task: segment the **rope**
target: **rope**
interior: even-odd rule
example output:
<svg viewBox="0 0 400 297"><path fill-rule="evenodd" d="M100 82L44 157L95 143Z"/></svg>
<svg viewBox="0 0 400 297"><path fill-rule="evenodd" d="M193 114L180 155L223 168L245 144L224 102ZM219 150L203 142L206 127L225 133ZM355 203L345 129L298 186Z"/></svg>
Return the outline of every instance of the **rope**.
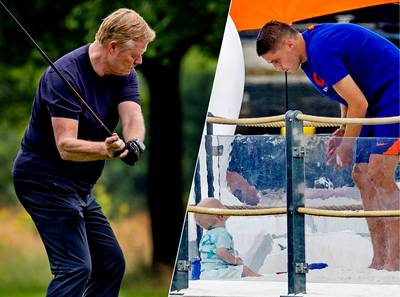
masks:
<svg viewBox="0 0 400 297"><path fill-rule="evenodd" d="M251 124L249 123L237 124L237 126L252 127L276 127L278 128L286 126L284 121L276 121L278 122L263 123Z"/></svg>
<svg viewBox="0 0 400 297"><path fill-rule="evenodd" d="M277 122L257 123L246 123L236 124L237 126L252 127L271 127L278 128L285 127L285 122L283 121L277 121ZM340 124L330 123L320 123L314 122L306 121L303 123L304 127L336 127L341 126ZM208 123L213 123L214 118L210 117L208 119ZM218 123L221 124L223 123Z"/></svg>
<svg viewBox="0 0 400 297"><path fill-rule="evenodd" d="M241 204L243 205L224 205L225 208L230 209L270 209L273 207L268 207L264 205L245 205ZM285 206L281 206L282 208L286 208Z"/></svg>
<svg viewBox="0 0 400 297"><path fill-rule="evenodd" d="M297 114L296 117L299 120L314 122L323 123L346 124L359 124L366 125L387 124L400 123L400 116L389 117L375 118L339 118L325 117L315 116L303 114Z"/></svg>
<svg viewBox="0 0 400 297"><path fill-rule="evenodd" d="M341 210L339 211L349 210L356 211L363 210L363 206L359 204L354 204L352 205L333 205L321 206L315 207L316 209L329 210Z"/></svg>
<svg viewBox="0 0 400 297"><path fill-rule="evenodd" d="M313 207L317 209L332 210L351 210L356 211L363 210L363 206L360 204L351 204L347 205L330 205ZM274 209L271 207L267 207L263 205L225 205L223 206L227 209ZM287 208L283 204L282 208Z"/></svg>
<svg viewBox="0 0 400 297"><path fill-rule="evenodd" d="M297 119L304 121L304 127L336 127L345 124L345 125L358 124L366 125L385 124L400 123L400 116L391 117L373 118L335 118L315 116L303 114L298 114ZM253 118L232 119L220 117L207 117L207 123L230 125L244 126L253 127L285 127L285 114L276 116Z"/></svg>
<svg viewBox="0 0 400 297"><path fill-rule="evenodd" d="M188 212L211 215L218 215L241 216L252 216L267 215L271 215L286 214L287 212L286 208L262 208L256 209L258 208L252 209L226 209L214 208L200 207L192 205L188 205Z"/></svg>
<svg viewBox="0 0 400 297"><path fill-rule="evenodd" d="M363 217L400 217L400 210L389 210L367 211L362 211L362 205L342 205L340 206L325 206L317 208L309 208L301 207L297 208L297 212L308 215L331 217L358 218ZM260 206L228 206L225 209L215 208L200 207L192 205L188 205L188 212L211 215L247 216L275 215L286 214L287 210L285 207L267 208Z"/></svg>
<svg viewBox="0 0 400 297"><path fill-rule="evenodd" d="M341 126L341 124L335 123L320 123L316 122L304 121L303 124L304 127L336 127Z"/></svg>
<svg viewBox="0 0 400 297"><path fill-rule="evenodd" d="M247 124L251 125L258 124L263 124L273 122L285 121L285 115L284 114L280 115L267 117L253 118L233 119L226 118L220 117L207 117L207 123L221 124L236 125L240 125Z"/></svg>
<svg viewBox="0 0 400 297"><path fill-rule="evenodd" d="M357 217L400 217L400 210L390 210L368 211L345 211L327 210L315 208L308 208L300 207L296 209L298 213L317 216L336 217L354 218Z"/></svg>

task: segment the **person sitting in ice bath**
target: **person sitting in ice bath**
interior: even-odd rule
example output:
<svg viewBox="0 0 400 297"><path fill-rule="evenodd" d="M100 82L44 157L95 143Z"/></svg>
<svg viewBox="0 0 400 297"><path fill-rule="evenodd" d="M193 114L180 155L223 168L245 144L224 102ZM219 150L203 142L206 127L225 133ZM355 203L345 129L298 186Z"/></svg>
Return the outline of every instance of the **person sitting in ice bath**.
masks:
<svg viewBox="0 0 400 297"><path fill-rule="evenodd" d="M205 229L199 245L199 250L201 261L201 268L200 279L209 279L213 280L218 279L238 279L242 277L257 276L261 276L261 275L253 271L248 267L244 265L243 260L237 256L237 253L234 248L234 244L232 236L226 229L225 224L229 216L199 214L197 212L194 216L196 223L204 229ZM217 199L213 198L206 198L201 200L201 202L196 206L211 208L225 208L223 204Z"/></svg>

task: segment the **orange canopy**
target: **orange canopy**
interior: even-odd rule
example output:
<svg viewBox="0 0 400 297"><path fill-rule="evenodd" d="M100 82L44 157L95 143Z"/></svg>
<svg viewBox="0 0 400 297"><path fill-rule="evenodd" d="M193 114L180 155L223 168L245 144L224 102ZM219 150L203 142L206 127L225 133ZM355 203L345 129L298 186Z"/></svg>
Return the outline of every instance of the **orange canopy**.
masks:
<svg viewBox="0 0 400 297"><path fill-rule="evenodd" d="M276 20L290 24L296 21L303 20L310 18L348 10L388 3L399 2L394 0L319 0L231 0L230 14L235 24L238 31L257 29L261 28L264 24L271 20Z"/></svg>

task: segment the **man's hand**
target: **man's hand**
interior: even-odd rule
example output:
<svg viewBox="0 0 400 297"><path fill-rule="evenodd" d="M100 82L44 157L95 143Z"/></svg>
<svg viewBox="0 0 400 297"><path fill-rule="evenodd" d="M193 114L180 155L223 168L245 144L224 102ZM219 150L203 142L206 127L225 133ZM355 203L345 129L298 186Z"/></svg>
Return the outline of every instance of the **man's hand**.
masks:
<svg viewBox="0 0 400 297"><path fill-rule="evenodd" d="M107 155L110 159L119 158L123 158L127 156L128 155L128 151L129 150L125 149L125 145L123 141L121 140L117 134L118 133L113 133L112 136L106 138L105 141L106 151Z"/></svg>
<svg viewBox="0 0 400 297"><path fill-rule="evenodd" d="M353 148L354 140L352 139L343 139L340 144L332 154L327 161L327 164L333 166L334 168L341 169L351 166L353 157Z"/></svg>
<svg viewBox="0 0 400 297"><path fill-rule="evenodd" d="M327 146L326 153L329 159L331 157L339 145L341 144L342 138L345 132L345 129L341 128L339 128L334 132L327 142Z"/></svg>
<svg viewBox="0 0 400 297"><path fill-rule="evenodd" d="M140 155L144 152L145 148L145 146L141 141L134 139L129 141L125 144L125 150L128 151L127 155L121 158L125 163L131 166L133 166L139 159Z"/></svg>

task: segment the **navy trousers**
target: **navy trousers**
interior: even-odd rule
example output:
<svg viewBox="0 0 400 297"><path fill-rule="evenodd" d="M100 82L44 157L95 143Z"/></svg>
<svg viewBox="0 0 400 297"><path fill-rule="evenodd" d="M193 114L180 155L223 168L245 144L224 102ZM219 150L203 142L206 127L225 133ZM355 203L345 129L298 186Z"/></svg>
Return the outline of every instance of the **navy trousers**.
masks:
<svg viewBox="0 0 400 297"><path fill-rule="evenodd" d="M43 182L13 179L16 193L20 201L32 218L45 246L49 260L52 273L54 277L51 281L47 290L47 297L117 297L125 268L125 263L122 252L109 223L103 213L101 208L92 195L80 195L50 181Z"/></svg>

